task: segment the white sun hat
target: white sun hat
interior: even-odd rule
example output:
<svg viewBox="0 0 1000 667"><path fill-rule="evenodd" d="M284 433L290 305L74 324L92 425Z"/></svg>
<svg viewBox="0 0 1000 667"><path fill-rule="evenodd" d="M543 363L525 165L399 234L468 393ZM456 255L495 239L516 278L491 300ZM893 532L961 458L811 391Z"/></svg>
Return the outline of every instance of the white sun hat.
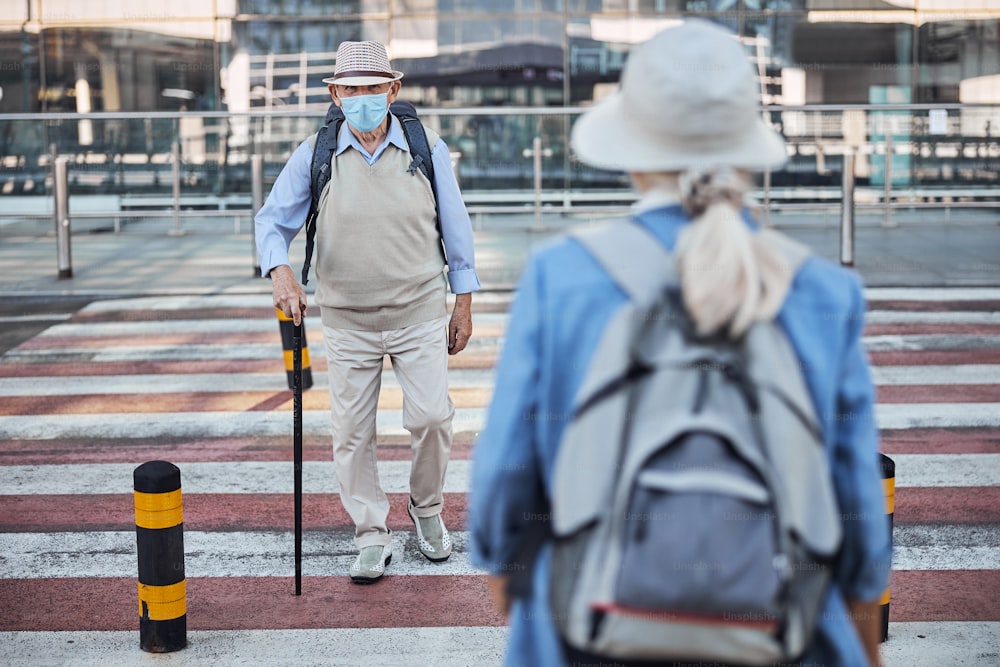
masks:
<svg viewBox="0 0 1000 667"><path fill-rule="evenodd" d="M764 123L758 104L759 98L754 73L742 46L732 33L704 20L691 20L663 31L631 52L623 71L619 91L590 108L574 124L571 144L580 161L599 168L636 172L656 172L727 167L761 170L779 167L787 158L784 140Z"/></svg>
<svg viewBox="0 0 1000 667"><path fill-rule="evenodd" d="M374 41L363 41L359 42L345 41L340 44L336 55L334 76L322 80L324 83L349 86L361 86L376 85L401 79L404 74L391 68L386 48L382 43Z"/></svg>

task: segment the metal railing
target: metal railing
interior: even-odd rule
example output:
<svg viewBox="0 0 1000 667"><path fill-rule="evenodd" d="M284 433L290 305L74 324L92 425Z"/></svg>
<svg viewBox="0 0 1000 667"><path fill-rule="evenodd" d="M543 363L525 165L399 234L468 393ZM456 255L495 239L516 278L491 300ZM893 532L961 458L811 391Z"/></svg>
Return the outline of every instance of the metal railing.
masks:
<svg viewBox="0 0 1000 667"><path fill-rule="evenodd" d="M322 124L317 114L298 110L241 112L197 112L0 114L0 234L6 221L55 218L61 253L65 250L68 272L70 220L112 220L115 234L123 231L123 222L138 219L173 219L172 235L184 233L184 223L195 218L231 218L236 234L261 206L267 187L299 142ZM790 156L785 170L765 174L756 194L766 224L774 224L773 215L841 211L842 262L853 262L854 211L880 211L884 227L899 224L892 212L902 209L942 209L947 223L953 209L1000 209L1000 136L1000 105L921 104L877 105L762 106L763 116L787 138ZM420 116L448 142L470 214L480 230L490 218L516 216L528 228L541 228L548 216L592 217L627 214L635 197L622 175L591 169L575 161L568 147L571 123L585 108L510 107L506 108L423 109Z"/></svg>

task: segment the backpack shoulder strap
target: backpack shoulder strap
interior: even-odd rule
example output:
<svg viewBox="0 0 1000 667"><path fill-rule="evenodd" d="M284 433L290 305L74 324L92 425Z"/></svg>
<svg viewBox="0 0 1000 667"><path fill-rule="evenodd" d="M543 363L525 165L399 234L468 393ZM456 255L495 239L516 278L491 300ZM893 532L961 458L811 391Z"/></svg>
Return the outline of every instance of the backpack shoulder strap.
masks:
<svg viewBox="0 0 1000 667"><path fill-rule="evenodd" d="M589 251L633 301L639 304L649 303L663 288L679 285L679 280L673 255L647 230L637 222L615 223L592 229L572 231L571 235ZM758 232L764 241L776 249L786 260L794 276L812 254L809 247L775 230L763 229Z"/></svg>
<svg viewBox="0 0 1000 667"><path fill-rule="evenodd" d="M408 169L411 173L418 168L434 185L434 170L431 155L432 148L429 144L426 130L417 115L416 109L412 104L402 101L397 101L390 106L390 110L399 120L412 156L412 161Z"/></svg>
<svg viewBox="0 0 1000 667"><path fill-rule="evenodd" d="M627 293L631 301L640 306L650 304L664 289L678 285L679 281L673 256L653 234L636 222L630 221L625 223L614 223L597 228L575 231L570 234L589 251L618 285Z"/></svg>
<svg viewBox="0 0 1000 667"><path fill-rule="evenodd" d="M793 277L799 270L812 253L808 246L793 239L773 229L762 228L758 233L763 241L781 253L791 270Z"/></svg>
<svg viewBox="0 0 1000 667"><path fill-rule="evenodd" d="M342 111L332 102L326 117L326 123L318 132L314 142L310 173L310 207L306 220L306 236L305 259L302 271L302 284L306 286L314 248L319 199L331 176L330 165L333 153L336 149L339 134L344 118Z"/></svg>
<svg viewBox="0 0 1000 667"><path fill-rule="evenodd" d="M438 199L437 187L431 153L433 148L430 144L427 131L423 124L418 117L415 107L407 101L398 101L390 105L390 110L399 120L412 157L408 170L412 174L418 168L430 182L435 205L435 213L438 229L440 229L440 214L437 203Z"/></svg>

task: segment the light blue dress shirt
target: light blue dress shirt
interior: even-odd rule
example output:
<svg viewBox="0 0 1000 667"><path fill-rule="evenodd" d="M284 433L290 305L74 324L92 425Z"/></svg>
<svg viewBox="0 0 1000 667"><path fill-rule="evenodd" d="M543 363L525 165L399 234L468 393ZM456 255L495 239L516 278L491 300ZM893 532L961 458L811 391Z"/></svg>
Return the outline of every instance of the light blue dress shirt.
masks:
<svg viewBox="0 0 1000 667"><path fill-rule="evenodd" d="M474 448L468 515L473 565L495 574L517 572L513 557L518 534L526 529L529 517L547 514L556 454L572 403L602 331L614 311L626 302L626 296L586 250L572 238L550 242L533 254L519 284L497 370L495 387L486 425ZM878 457L873 388L862 338L865 305L859 280L852 274L814 255L797 274L778 319L797 352L820 422L842 517L844 539L813 647L806 657L806 664L857 666L865 664L864 652L847 613L844 599L877 600L887 586L891 549ZM507 666L565 665L548 606L550 549L545 546L532 573L532 595L512 605ZM688 221L680 206L662 206L636 214L635 220L649 229L669 250L675 247L677 234Z"/></svg>
<svg viewBox="0 0 1000 667"><path fill-rule="evenodd" d="M304 225L310 204L310 175L313 150L308 141L302 142L293 153L277 178L267 199L255 218L256 241L262 276L266 276L276 266L289 264L288 247ZM448 148L444 141L439 139L432 148L431 156L433 164L441 233L448 262L448 278L451 291L456 294L472 292L481 289L474 263L474 247L471 223L454 174ZM408 151L408 146L399 120L391 115L390 127L385 139L372 154L368 153L349 129L346 123L342 124L335 154L339 155L349 149L358 150L370 166L376 162L390 144Z"/></svg>

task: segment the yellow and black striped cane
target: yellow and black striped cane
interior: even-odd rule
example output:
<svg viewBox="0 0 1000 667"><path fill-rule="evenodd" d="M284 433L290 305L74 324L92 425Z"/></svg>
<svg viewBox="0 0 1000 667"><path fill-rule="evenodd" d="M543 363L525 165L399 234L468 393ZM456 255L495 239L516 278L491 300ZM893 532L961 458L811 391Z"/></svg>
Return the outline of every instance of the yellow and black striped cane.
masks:
<svg viewBox="0 0 1000 667"><path fill-rule="evenodd" d="M138 562L138 583L140 646L146 652L161 653L175 651L186 647L186 583L184 565L183 522L180 471L175 465L164 461L150 461L134 469L134 496Z"/></svg>
<svg viewBox="0 0 1000 667"><path fill-rule="evenodd" d="M886 512L888 516L890 533L891 537L893 525L895 484L895 464L893 460L880 452L880 460L886 506ZM886 642L888 638L888 632L890 605L890 597L891 585L887 585L880 601L882 614L881 623L881 633L880 642Z"/></svg>
<svg viewBox="0 0 1000 667"><path fill-rule="evenodd" d="M288 387L295 392L294 367L295 341L296 329L293 319L284 314L282 310L276 308L276 312L280 329ZM299 389L307 389L313 387L313 381L305 330L305 322L303 317L300 327L302 350L302 381Z"/></svg>

